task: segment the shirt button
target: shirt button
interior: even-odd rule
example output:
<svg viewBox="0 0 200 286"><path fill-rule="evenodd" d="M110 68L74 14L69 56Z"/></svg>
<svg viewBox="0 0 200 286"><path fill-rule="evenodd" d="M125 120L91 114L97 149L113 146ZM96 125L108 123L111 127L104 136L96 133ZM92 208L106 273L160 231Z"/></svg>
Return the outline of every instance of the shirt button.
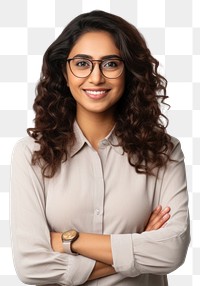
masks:
<svg viewBox="0 0 200 286"><path fill-rule="evenodd" d="M100 210L98 209L96 209L96 215L99 215L100 214Z"/></svg>
<svg viewBox="0 0 200 286"><path fill-rule="evenodd" d="M103 141L101 142L103 146L108 146L109 142L108 144L108 140L104 139L105 140L101 140Z"/></svg>
<svg viewBox="0 0 200 286"><path fill-rule="evenodd" d="M105 147L109 145L109 144L108 140L105 139L101 141L100 140L99 147L100 148L104 149Z"/></svg>

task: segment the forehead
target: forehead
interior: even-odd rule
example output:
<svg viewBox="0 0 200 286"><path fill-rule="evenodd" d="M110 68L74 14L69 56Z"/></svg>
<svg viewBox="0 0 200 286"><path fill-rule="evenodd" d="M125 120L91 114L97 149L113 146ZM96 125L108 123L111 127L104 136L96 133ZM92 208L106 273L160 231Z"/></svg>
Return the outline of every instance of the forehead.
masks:
<svg viewBox="0 0 200 286"><path fill-rule="evenodd" d="M111 34L107 32L103 31L94 31L92 32L88 32L80 36L73 47L70 52L69 57L73 57L79 54L83 54L88 55L96 59L103 57L107 55L112 55L114 54L120 56L120 52L118 48L117 48L114 40Z"/></svg>

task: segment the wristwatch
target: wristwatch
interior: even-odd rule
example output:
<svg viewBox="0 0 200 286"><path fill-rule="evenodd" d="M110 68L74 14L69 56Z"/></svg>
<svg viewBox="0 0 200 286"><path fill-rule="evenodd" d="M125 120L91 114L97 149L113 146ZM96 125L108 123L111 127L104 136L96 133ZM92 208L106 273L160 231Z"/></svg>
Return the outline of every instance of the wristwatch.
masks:
<svg viewBox="0 0 200 286"><path fill-rule="evenodd" d="M78 239L79 235L79 234L76 230L72 229L73 230L69 230L62 233L62 242L64 250L65 253L73 255L78 255L78 253L73 252L71 248L72 243Z"/></svg>

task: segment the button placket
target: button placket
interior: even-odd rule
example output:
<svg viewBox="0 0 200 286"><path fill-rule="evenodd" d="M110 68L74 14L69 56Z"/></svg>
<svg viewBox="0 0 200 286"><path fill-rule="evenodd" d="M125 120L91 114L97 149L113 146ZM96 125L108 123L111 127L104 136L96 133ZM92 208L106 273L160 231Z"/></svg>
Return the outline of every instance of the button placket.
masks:
<svg viewBox="0 0 200 286"><path fill-rule="evenodd" d="M94 187L95 185L94 192L94 217L93 221L94 225L94 232L97 233L102 233L103 229L103 219L104 199L104 194L105 190L103 173L102 164L100 157L97 152L94 152L92 155L93 168L94 172Z"/></svg>

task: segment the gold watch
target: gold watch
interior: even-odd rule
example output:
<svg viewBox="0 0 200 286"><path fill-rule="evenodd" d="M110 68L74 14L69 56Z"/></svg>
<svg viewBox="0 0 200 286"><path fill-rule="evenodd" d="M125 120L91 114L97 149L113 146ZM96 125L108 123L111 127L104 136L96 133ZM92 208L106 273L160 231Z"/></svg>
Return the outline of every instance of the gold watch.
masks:
<svg viewBox="0 0 200 286"><path fill-rule="evenodd" d="M73 230L69 230L62 233L62 242L64 250L65 253L73 255L78 255L78 253L73 252L71 248L72 243L78 239L79 235L79 234L76 230L72 229Z"/></svg>

